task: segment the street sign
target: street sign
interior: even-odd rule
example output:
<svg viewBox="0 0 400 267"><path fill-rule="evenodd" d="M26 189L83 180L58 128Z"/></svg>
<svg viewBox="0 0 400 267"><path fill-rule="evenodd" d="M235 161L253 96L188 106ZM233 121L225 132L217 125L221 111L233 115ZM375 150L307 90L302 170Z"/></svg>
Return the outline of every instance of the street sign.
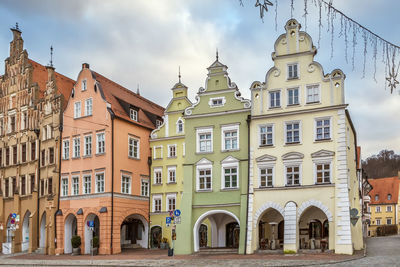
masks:
<svg viewBox="0 0 400 267"><path fill-rule="evenodd" d="M170 217L166 217L166 224L171 224L172 220L172 218Z"/></svg>
<svg viewBox="0 0 400 267"><path fill-rule="evenodd" d="M94 221L87 221L87 226L90 227L94 227Z"/></svg>
<svg viewBox="0 0 400 267"><path fill-rule="evenodd" d="M15 213L13 213L12 216L12 218L16 218L17 214Z"/></svg>
<svg viewBox="0 0 400 267"><path fill-rule="evenodd" d="M19 222L20 220L20 216L18 214L16 217L16 222Z"/></svg>
<svg viewBox="0 0 400 267"><path fill-rule="evenodd" d="M181 224L181 217L179 216L180 217L175 217L175 224Z"/></svg>
<svg viewBox="0 0 400 267"><path fill-rule="evenodd" d="M174 215L174 211L173 210L169 211L170 218L171 217L175 216Z"/></svg>
<svg viewBox="0 0 400 267"><path fill-rule="evenodd" d="M177 208L174 212L174 214L177 218L178 217L181 215L181 211L178 209Z"/></svg>

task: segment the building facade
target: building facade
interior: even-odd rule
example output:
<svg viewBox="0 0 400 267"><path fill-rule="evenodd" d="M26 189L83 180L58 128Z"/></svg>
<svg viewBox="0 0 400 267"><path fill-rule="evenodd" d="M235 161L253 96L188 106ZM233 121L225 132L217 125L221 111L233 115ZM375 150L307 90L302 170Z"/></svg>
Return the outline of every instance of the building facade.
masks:
<svg viewBox="0 0 400 267"><path fill-rule="evenodd" d="M324 73L321 65L314 60L316 50L309 35L300 30L301 25L292 18L285 25L286 32L277 38L272 55L274 65L266 74L264 82L254 82L251 86L252 105L250 135L250 162L247 252L252 253L260 249L283 249L285 253L292 253L304 249L324 248L333 250L337 253L350 254L363 247L361 213L356 166L357 157L356 148L356 133L347 110L344 97L344 82L345 76L342 71L337 69L328 74Z"/></svg>
<svg viewBox="0 0 400 267"><path fill-rule="evenodd" d="M219 62L217 53L217 60L209 67L204 89L200 88L196 96L196 103L185 109L185 135L186 153L183 166L183 194L180 207L182 212L181 223L176 226L177 235L176 254L188 254L199 251L201 247L209 245L200 242L202 233L207 233L211 243L210 248L225 247L236 249L240 253L244 253L244 244L246 232L246 223L248 179L248 128L247 121L251 105L250 101L242 98L236 84L230 81L227 71L227 67ZM207 219L209 223L208 229L204 226Z"/></svg>
<svg viewBox="0 0 400 267"><path fill-rule="evenodd" d="M99 241L98 254L111 254L120 253L123 248L141 247L148 248L149 206L150 149L149 140L151 131L155 129L156 122L161 120L164 110L159 106L121 86L90 69L88 64L84 63L79 74L70 99L63 116L61 185L60 186L60 207L57 213L57 253L72 253L71 237L77 235L82 239L81 254L91 254L91 241L95 236Z"/></svg>
<svg viewBox="0 0 400 267"><path fill-rule="evenodd" d="M0 242L2 246L2 253L13 253L23 251L34 252L39 248L40 252L47 254L55 254L55 214L58 204L58 186L60 166L59 156L60 152L60 126L62 118L62 113L71 91L74 81L56 72L52 65L44 66L30 59L27 52L23 47L23 41L20 30L16 27L12 29L13 35L13 40L10 44L10 55L5 62L5 73L0 80L0 174L1 184L0 211ZM16 215L14 219L12 214Z"/></svg>

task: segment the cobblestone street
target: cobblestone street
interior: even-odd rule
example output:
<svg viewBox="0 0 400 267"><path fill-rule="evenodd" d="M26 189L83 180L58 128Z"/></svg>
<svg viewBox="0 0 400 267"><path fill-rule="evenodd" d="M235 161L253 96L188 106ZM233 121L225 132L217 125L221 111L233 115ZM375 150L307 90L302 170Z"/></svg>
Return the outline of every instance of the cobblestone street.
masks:
<svg viewBox="0 0 400 267"><path fill-rule="evenodd" d="M100 266L181 266L218 266L222 265L229 266L310 266L314 265L323 266L400 266L400 255L399 250L400 240L400 236L391 236L389 237L379 237L367 239L367 256L363 258L363 251L358 251L354 256L340 255L335 255L327 253L321 254L301 254L293 255L271 254L235 255L230 254L216 255L196 255L168 257L166 251L154 250L140 250L132 251L110 256L97 256L93 257L85 255L79 256L62 255L58 256L50 256L31 254L23 254L11 256L0 256L0 265L11 266L83 266L87 265Z"/></svg>

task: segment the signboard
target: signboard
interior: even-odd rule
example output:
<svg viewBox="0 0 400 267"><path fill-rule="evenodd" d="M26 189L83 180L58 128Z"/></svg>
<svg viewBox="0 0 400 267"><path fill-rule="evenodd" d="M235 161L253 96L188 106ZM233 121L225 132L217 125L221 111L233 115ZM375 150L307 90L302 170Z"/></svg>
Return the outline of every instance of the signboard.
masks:
<svg viewBox="0 0 400 267"><path fill-rule="evenodd" d="M170 211L169 212L169 216L172 217L174 216L174 211L172 210Z"/></svg>
<svg viewBox="0 0 400 267"><path fill-rule="evenodd" d="M91 228L95 227L94 226L94 221L87 221L87 226Z"/></svg>
<svg viewBox="0 0 400 267"><path fill-rule="evenodd" d="M18 214L15 219L17 223L18 222L20 221L20 216Z"/></svg>
<svg viewBox="0 0 400 267"><path fill-rule="evenodd" d="M181 217L176 217L175 220L175 224L181 224Z"/></svg>
<svg viewBox="0 0 400 267"><path fill-rule="evenodd" d="M178 217L181 215L181 211L179 209L175 209L177 210L174 210L174 214L177 218Z"/></svg>
<svg viewBox="0 0 400 267"><path fill-rule="evenodd" d="M172 220L172 218L170 217L166 217L166 224L171 224Z"/></svg>

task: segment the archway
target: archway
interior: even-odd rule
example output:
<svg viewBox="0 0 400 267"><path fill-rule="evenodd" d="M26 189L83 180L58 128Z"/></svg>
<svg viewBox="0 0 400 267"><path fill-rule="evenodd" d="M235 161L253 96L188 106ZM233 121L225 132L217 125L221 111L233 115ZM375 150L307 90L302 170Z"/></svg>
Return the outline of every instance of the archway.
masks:
<svg viewBox="0 0 400 267"><path fill-rule="evenodd" d="M309 206L311 207L306 208L300 216L299 223L299 243L301 249L320 249L321 247L328 248L329 236L329 231L324 231L325 227L329 228L328 218L324 212L319 208L314 206Z"/></svg>
<svg viewBox="0 0 400 267"><path fill-rule="evenodd" d="M135 248L139 247L143 248L147 248L148 240L148 224L145 218L138 214L132 214L125 218L121 225L120 237L121 243L121 249L126 248Z"/></svg>
<svg viewBox="0 0 400 267"><path fill-rule="evenodd" d="M260 217L258 225L258 235L259 233L258 239L259 243L258 244L258 248L262 250L269 249L279 249L283 248L284 238L284 218L281 213L277 210L273 208L268 208Z"/></svg>
<svg viewBox="0 0 400 267"><path fill-rule="evenodd" d="M159 248L160 246L161 241L162 237L162 228L159 226L153 226L151 229L151 245L150 243L151 248Z"/></svg>
<svg viewBox="0 0 400 267"><path fill-rule="evenodd" d="M97 236L99 239L99 245L100 243L100 223L99 219L97 215L90 213L86 218L84 226L85 232L84 230L85 236L85 254L90 254L91 252L91 246L93 237ZM89 222L92 221L94 222L94 227L89 227L88 222Z"/></svg>
<svg viewBox="0 0 400 267"><path fill-rule="evenodd" d="M40 248L44 248L45 247L46 233L46 212L44 212L41 219L40 227L40 231L39 246Z"/></svg>
<svg viewBox="0 0 400 267"><path fill-rule="evenodd" d="M78 235L77 234L77 220L74 214L70 214L66 217L64 227L64 254L67 254L72 253L72 247L71 240L72 236Z"/></svg>
<svg viewBox="0 0 400 267"><path fill-rule="evenodd" d="M208 237L207 239L208 233L208 228L206 224L201 224L200 228L199 229L199 246L200 248L207 247Z"/></svg>
<svg viewBox="0 0 400 267"><path fill-rule="evenodd" d="M197 220L194 226L193 232L194 238L194 250L195 252L199 251L199 242L200 238L199 233L200 227L205 220L208 219L211 227L211 247L214 248L228 247L235 248L236 244L239 244L240 226L240 222L236 215L228 211L224 210L211 210L201 215ZM229 237L229 240L226 238Z"/></svg>
<svg viewBox="0 0 400 267"><path fill-rule="evenodd" d="M28 250L29 248L29 218L31 214L29 210L25 213L25 214L22 225L22 234L21 249L23 252Z"/></svg>
<svg viewBox="0 0 400 267"><path fill-rule="evenodd" d="M14 232L11 223L11 216L9 216L7 221L6 228L6 238L5 242L2 243L2 253L5 254L11 254L12 250L12 239Z"/></svg>

